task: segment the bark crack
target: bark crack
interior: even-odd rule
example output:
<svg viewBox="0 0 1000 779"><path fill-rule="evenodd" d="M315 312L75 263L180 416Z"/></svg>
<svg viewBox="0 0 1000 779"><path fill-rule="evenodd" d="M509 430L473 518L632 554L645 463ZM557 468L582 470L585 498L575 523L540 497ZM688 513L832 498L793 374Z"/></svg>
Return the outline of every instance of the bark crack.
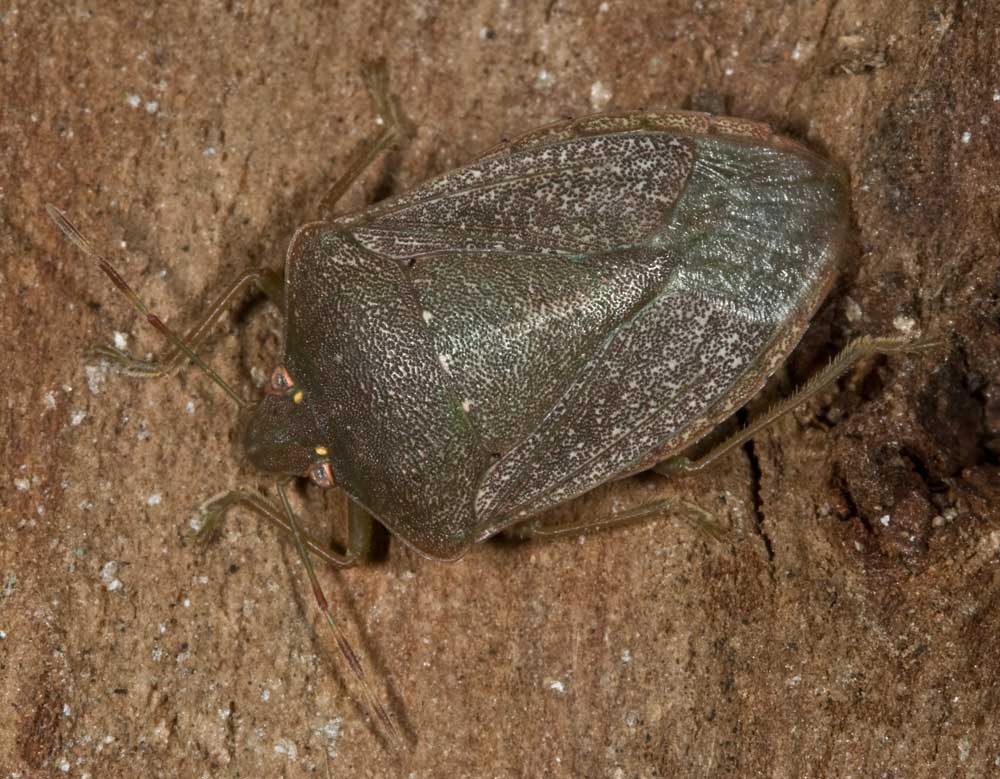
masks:
<svg viewBox="0 0 1000 779"><path fill-rule="evenodd" d="M760 537L766 552L769 574L774 579L774 552L772 542L766 530L761 485L762 473L759 460L756 453L753 438L745 443L743 447L749 461L752 485L751 489L753 501L754 532Z"/></svg>

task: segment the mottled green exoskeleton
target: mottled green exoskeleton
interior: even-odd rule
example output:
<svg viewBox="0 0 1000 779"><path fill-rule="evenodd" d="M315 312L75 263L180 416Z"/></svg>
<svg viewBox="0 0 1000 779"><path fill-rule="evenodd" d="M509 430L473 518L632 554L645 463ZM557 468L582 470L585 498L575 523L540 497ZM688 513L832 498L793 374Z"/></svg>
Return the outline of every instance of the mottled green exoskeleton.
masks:
<svg viewBox="0 0 1000 779"><path fill-rule="evenodd" d="M244 273L183 340L165 329L102 259L105 270L175 345L163 361L145 364L107 348L103 352L140 376L170 373L195 354L214 320L240 289L255 282L277 299L286 317L283 355L263 399L241 410L245 449L252 464L263 471L342 488L353 500L347 553L336 555L300 531L282 487L277 505L251 489L225 493L205 505L212 517L239 503L260 512L292 534L337 641L381 721L394 734L390 719L365 681L361 666L334 623L309 562L309 551L336 565L352 564L363 554L371 516L428 558L453 561L473 544L610 480L652 468L677 454L752 397L796 344L830 284L847 241L849 218L846 182L840 168L761 124L686 112L602 114L545 128L499 147L467 165L360 212L304 225L288 248L283 280L256 272ZM386 89L383 71L369 71L387 128L331 192L334 201L377 153L395 140L401 118ZM825 385L861 354L912 348L899 340L856 341L812 386ZM91 250L66 219L54 211L57 222L79 246ZM747 438L759 425L722 446L723 450ZM801 396L778 408L765 422L792 406ZM681 458L676 467L698 467Z"/></svg>
<svg viewBox="0 0 1000 779"><path fill-rule="evenodd" d="M429 557L454 560L472 543L615 478L649 468L697 438L755 392L798 340L830 281L846 238L848 215L844 177L834 165L758 126L689 115L650 113L584 120L537 133L358 214L303 226L291 242L285 268L284 389L251 409L245 440L251 462L266 471L301 475L328 462L334 482L398 536Z"/></svg>

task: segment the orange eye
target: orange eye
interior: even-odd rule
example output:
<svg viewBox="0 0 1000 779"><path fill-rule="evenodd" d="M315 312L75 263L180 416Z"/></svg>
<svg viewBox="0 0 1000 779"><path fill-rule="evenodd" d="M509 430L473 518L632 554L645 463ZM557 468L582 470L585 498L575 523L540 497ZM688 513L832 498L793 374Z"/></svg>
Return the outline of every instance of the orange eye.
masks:
<svg viewBox="0 0 1000 779"><path fill-rule="evenodd" d="M318 486L324 488L328 488L334 485L332 470L328 462L321 462L313 465L309 472L309 478Z"/></svg>
<svg viewBox="0 0 1000 779"><path fill-rule="evenodd" d="M283 366L279 366L272 371L268 391L272 394L285 394L294 386L294 382L287 370Z"/></svg>

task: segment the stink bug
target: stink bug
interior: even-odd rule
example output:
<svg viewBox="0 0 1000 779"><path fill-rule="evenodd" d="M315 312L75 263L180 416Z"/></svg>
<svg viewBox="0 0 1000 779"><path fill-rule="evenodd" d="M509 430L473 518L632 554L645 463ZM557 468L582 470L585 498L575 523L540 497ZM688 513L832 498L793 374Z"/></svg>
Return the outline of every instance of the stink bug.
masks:
<svg viewBox="0 0 1000 779"><path fill-rule="evenodd" d="M249 488L218 495L203 505L209 526L234 504L252 508L291 534L311 581L318 603L370 705L392 737L396 730L337 625L312 568L311 554L340 567L363 559L373 518L429 559L455 560L475 544L603 483L645 470L694 469L732 447L841 374L854 359L873 352L907 351L923 344L893 338L856 340L801 392L694 464L678 454L752 397L794 347L829 287L848 240L849 214L845 177L837 166L759 123L687 112L632 112L592 116L539 129L409 191L359 212L307 224L295 232L282 276L248 271L236 281L183 339L164 326L58 210L49 211L70 240L93 257L131 301L173 344L162 361L140 362L108 346L101 352L133 375L169 374L191 359L239 402L246 457L262 471L278 475L277 502ZM196 354L213 322L241 289L256 283L284 310L284 353L262 400L247 405ZM352 499L346 552L338 555L301 531L286 495L287 479L305 476L321 487L339 486ZM366 71L386 127L327 196L334 203L379 151L395 143L403 123L379 67ZM585 529L652 515L662 506L591 521ZM577 532L582 528L530 526L528 533Z"/></svg>

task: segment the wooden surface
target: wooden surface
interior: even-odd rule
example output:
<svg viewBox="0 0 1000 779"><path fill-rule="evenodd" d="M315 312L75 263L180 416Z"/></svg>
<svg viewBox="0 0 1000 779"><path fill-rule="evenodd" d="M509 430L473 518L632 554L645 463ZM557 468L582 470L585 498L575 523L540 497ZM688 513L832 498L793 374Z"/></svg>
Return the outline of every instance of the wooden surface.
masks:
<svg viewBox="0 0 1000 779"><path fill-rule="evenodd" d="M24 3L0 9L0 334L6 355L0 438L0 777L269 776L431 777L984 776L1000 771L998 641L1000 630L1000 67L1000 9L990 2L830 1L455 3L194 3L125 11L110 3ZM653 475L630 479L565 509L583 517L668 495L695 502L730 530L730 542L711 541L681 517L567 542L487 543L456 564L430 564L397 543L372 568L320 576L414 749L407 759L391 758L341 673L291 547L254 516L237 512L209 548L194 542L188 520L205 496L258 479L237 460L236 413L226 398L194 370L154 383L127 379L85 358L87 345L122 334L138 354L161 346L101 275L58 235L42 208L49 201L66 210L164 318L182 328L220 287L249 265L279 267L288 241L373 126L359 62L384 54L416 136L348 196L353 208L459 164L501 140L552 120L609 108L719 106L734 115L765 121L844 163L851 175L858 245L795 355L754 406L762 407L821 366L851 335L922 331L944 343L933 355L866 361L828 392L704 473L669 482ZM222 322L207 358L247 396L272 366L280 343L277 313L252 300ZM341 534L342 499L309 494L314 532Z"/></svg>

